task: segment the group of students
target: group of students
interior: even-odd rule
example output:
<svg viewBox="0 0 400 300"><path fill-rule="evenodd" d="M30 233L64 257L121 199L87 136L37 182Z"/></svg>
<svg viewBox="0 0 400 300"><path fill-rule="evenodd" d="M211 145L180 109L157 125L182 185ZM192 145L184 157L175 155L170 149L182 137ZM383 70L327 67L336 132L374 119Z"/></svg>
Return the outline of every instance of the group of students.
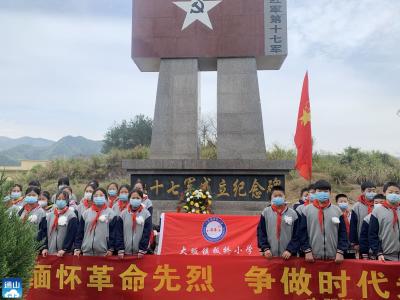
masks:
<svg viewBox="0 0 400 300"><path fill-rule="evenodd" d="M258 246L262 255L267 258L276 257L288 259L292 256L305 257L305 261L312 262L316 260L333 260L339 263L346 259L367 259L383 261L400 261L400 207L400 185L395 182L387 182L383 188L383 194L378 194L376 185L371 182L364 182L361 186L361 194L351 210L348 197L344 194L335 195L336 204L332 203L332 189L330 183L324 180L320 180L301 191L301 199L290 208L285 198L285 190L279 186L273 187L271 197L271 205L265 208L261 215L257 230Z"/></svg>
<svg viewBox="0 0 400 300"><path fill-rule="evenodd" d="M23 196L21 185L16 184L11 188L10 195L3 200L10 214L16 213L23 222L29 222L37 226L37 240L41 242L40 252L43 256L54 255L61 257L67 254L94 256L106 256L117 255L122 258L126 255L133 255L140 258L152 251L151 247L153 243L154 237L152 222L152 215L153 211L152 202L144 192L142 181L138 181L133 188L126 184L120 186L116 183L110 183L106 189L100 187L98 182L94 180L86 185L83 198L78 201L69 184L69 179L65 177L58 180L58 192L51 197L49 192L42 191L39 181L31 181Z"/></svg>

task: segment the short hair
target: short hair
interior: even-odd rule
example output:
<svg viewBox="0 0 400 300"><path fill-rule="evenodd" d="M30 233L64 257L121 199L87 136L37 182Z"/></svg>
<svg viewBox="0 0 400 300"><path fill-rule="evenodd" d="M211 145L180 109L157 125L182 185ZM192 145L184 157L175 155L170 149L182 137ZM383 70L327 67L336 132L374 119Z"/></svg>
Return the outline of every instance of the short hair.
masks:
<svg viewBox="0 0 400 300"><path fill-rule="evenodd" d="M363 192L368 188L376 188L376 185L371 181L366 181L362 183L361 186L361 191Z"/></svg>
<svg viewBox="0 0 400 300"><path fill-rule="evenodd" d="M65 176L66 177L62 177L58 179L58 186L63 185L69 186L70 184L69 178Z"/></svg>
<svg viewBox="0 0 400 300"><path fill-rule="evenodd" d="M19 184L14 184L11 189L11 190L16 187L18 187L22 193L23 189L23 186Z"/></svg>
<svg viewBox="0 0 400 300"><path fill-rule="evenodd" d="M331 185L328 181L324 180L317 180L319 181L315 182L314 187L316 189L323 190L327 190L331 191Z"/></svg>
<svg viewBox="0 0 400 300"><path fill-rule="evenodd" d="M132 190L129 194L129 199L133 193L136 193L141 197L139 198L143 199L143 193L142 191L138 189L136 189Z"/></svg>
<svg viewBox="0 0 400 300"><path fill-rule="evenodd" d="M340 193L341 194L337 194L335 197L336 202L337 202L339 198L347 198L348 200L348 196L346 194Z"/></svg>
<svg viewBox="0 0 400 300"><path fill-rule="evenodd" d="M384 184L383 188L383 192L385 193L389 187L394 186L392 187L396 187L400 189L400 187L398 183L396 182L388 182Z"/></svg>
<svg viewBox="0 0 400 300"><path fill-rule="evenodd" d="M381 199L382 201L382 199L385 200L386 199L385 195L381 194L378 194L374 196L373 200Z"/></svg>
<svg viewBox="0 0 400 300"><path fill-rule="evenodd" d="M26 195L33 191L34 192L39 196L41 192L40 188L36 186L32 186L30 185L25 192L25 196Z"/></svg>
<svg viewBox="0 0 400 300"><path fill-rule="evenodd" d="M92 195L91 199L93 202L94 198L94 197L97 191L101 191L104 195L107 201L108 199L108 198L106 190L103 188L99 187L95 189Z"/></svg>
<svg viewBox="0 0 400 300"><path fill-rule="evenodd" d="M306 188L302 188L300 194L300 196L302 196L304 192L308 191L307 192L309 191L309 189L307 186Z"/></svg>
<svg viewBox="0 0 400 300"><path fill-rule="evenodd" d="M275 186L273 186L271 190L271 194L275 191L280 191L284 193L285 193L285 190L283 186L279 185Z"/></svg>
<svg viewBox="0 0 400 300"><path fill-rule="evenodd" d="M34 186L40 188L41 188L41 184L40 184L39 180L31 180L28 185L29 186Z"/></svg>
<svg viewBox="0 0 400 300"><path fill-rule="evenodd" d="M129 191L127 192L131 192L131 186L127 184L123 184L119 187L118 191L118 195L119 194L122 188L125 188Z"/></svg>
<svg viewBox="0 0 400 300"><path fill-rule="evenodd" d="M65 200L66 200L67 204L68 207L69 203L69 195L66 191L62 190L63 191L58 191L55 198L55 201L57 201L58 197L61 195L63 195Z"/></svg>
<svg viewBox="0 0 400 300"><path fill-rule="evenodd" d="M92 180L87 184L93 187L96 187L94 189L100 188L99 187L99 182L96 180Z"/></svg>
<svg viewBox="0 0 400 300"><path fill-rule="evenodd" d="M65 191L63 190L69 190L71 193L72 195L73 191L71 186L66 186L61 190Z"/></svg>
<svg viewBox="0 0 400 300"><path fill-rule="evenodd" d="M116 182L112 182L107 185L107 189L109 189L111 185L115 185L118 191L119 187L119 186Z"/></svg>
<svg viewBox="0 0 400 300"><path fill-rule="evenodd" d="M308 190L313 190L311 189L315 190L315 184L311 183L313 184L311 184L308 186Z"/></svg>
<svg viewBox="0 0 400 300"><path fill-rule="evenodd" d="M92 187L93 190L95 190L99 187L97 187L93 184L92 183L88 183L85 187L84 189L85 191L88 187Z"/></svg>
<svg viewBox="0 0 400 300"><path fill-rule="evenodd" d="M51 196L49 192L47 191L41 191L40 195L44 196L45 197L49 200L50 200Z"/></svg>

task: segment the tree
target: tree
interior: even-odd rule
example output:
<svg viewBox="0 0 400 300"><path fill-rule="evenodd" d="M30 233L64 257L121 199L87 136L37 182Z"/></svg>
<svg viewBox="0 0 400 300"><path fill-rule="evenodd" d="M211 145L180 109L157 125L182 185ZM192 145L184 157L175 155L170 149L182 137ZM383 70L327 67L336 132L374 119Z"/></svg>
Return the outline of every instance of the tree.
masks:
<svg viewBox="0 0 400 300"><path fill-rule="evenodd" d="M14 213L10 215L2 201L0 201L0 226L1 230L0 239L0 278L7 278L12 277L21 278L23 284L24 294L29 290L29 282L32 277L32 273L34 268L36 259L38 252L39 244L36 240L37 233L37 229L28 222L24 223L20 221L18 215ZM4 192L9 188L4 188L10 184L6 179L3 171L0 176L0 199L2 200L5 195Z"/></svg>
<svg viewBox="0 0 400 300"><path fill-rule="evenodd" d="M211 116L206 115L208 116L203 115L200 120L199 129L199 135L200 143L201 147L214 146L216 145L217 137L217 129L216 122L215 118Z"/></svg>
<svg viewBox="0 0 400 300"><path fill-rule="evenodd" d="M138 115L134 117L136 118L129 120L131 121L124 120L119 124L115 124L106 132L103 146L102 151L104 153L109 153L113 148L122 149L132 149L138 145L149 146L151 142L152 129L153 123L152 119L143 115Z"/></svg>

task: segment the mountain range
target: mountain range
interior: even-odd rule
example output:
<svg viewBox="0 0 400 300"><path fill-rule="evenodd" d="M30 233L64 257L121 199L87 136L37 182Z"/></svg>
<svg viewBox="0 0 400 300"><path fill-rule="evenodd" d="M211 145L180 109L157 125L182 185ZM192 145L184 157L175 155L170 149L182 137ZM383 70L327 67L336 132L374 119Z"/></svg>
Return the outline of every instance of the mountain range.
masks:
<svg viewBox="0 0 400 300"><path fill-rule="evenodd" d="M23 137L15 139L0 136L0 166L15 166L20 165L20 160L51 160L57 158L86 157L100 153L103 143L102 141L94 141L81 136L74 137L72 136L66 136L57 141L50 140L41 138Z"/></svg>

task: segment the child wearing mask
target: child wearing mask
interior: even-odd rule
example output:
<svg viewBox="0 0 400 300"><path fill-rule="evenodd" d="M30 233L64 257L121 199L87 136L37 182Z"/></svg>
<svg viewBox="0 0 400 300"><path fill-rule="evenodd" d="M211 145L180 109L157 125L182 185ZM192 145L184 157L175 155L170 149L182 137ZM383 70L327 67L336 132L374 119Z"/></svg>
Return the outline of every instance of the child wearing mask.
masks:
<svg viewBox="0 0 400 300"><path fill-rule="evenodd" d="M346 227L347 238L349 239L351 235L352 234L356 234L356 229L355 227L351 228L351 211L349 207L349 200L346 194L337 194L335 198L337 204L343 214L343 217ZM351 248L349 244L349 249L345 252L344 257L346 259L356 259L356 251L352 246Z"/></svg>
<svg viewBox="0 0 400 300"><path fill-rule="evenodd" d="M129 204L129 200L130 186L126 184L122 185L121 185L118 191L118 198L116 202L114 204L112 208L116 215L120 216L123 211L127 208Z"/></svg>
<svg viewBox="0 0 400 300"><path fill-rule="evenodd" d="M400 230L399 219L400 213L399 209L400 197L400 184L393 182L389 182L384 185L383 191L386 198L382 205L374 209L370 218L369 231L369 245L373 253L377 258L378 261L400 261Z"/></svg>
<svg viewBox="0 0 400 300"><path fill-rule="evenodd" d="M374 202L373 200L376 194L376 185L370 181L366 181L361 184L361 190L362 194L358 197L358 202L353 206L351 220L351 227L356 229L356 234L350 236L350 242L352 246L357 250L359 250L359 241L361 230L362 224L365 217L372 212L374 206Z"/></svg>
<svg viewBox="0 0 400 300"><path fill-rule="evenodd" d="M338 263L342 262L344 258L344 254L348 247L348 242L345 224L342 211L336 206L331 204L330 198L331 186L327 181L320 180L315 183L315 200L304 209L304 214L301 219L300 232L302 234L300 238L301 248L305 254L305 260L312 263L315 259L324 260L334 260Z"/></svg>
<svg viewBox="0 0 400 300"><path fill-rule="evenodd" d="M142 203L143 195L142 190L133 190L129 195L129 206L122 212L121 217L123 225L123 232L125 249L124 252L125 255L137 255L138 258L142 258L146 254L148 249L150 236L152 231L152 219L149 212Z"/></svg>
<svg viewBox="0 0 400 300"><path fill-rule="evenodd" d="M91 207L92 205L92 197L93 193L96 189L97 188L93 185L91 184L87 184L84 190L84 195L80 203L77 207L76 209L78 214L78 219L80 219L84 211L85 211Z"/></svg>
<svg viewBox="0 0 400 300"><path fill-rule="evenodd" d="M377 259L373 256L373 254L370 250L368 238L369 226L371 216L372 212L369 214L364 218L361 230L359 242L360 247L360 258L367 260L369 259L373 260ZM385 201L386 199L385 195L381 194L377 194L374 198L374 209L381 206Z"/></svg>
<svg viewBox="0 0 400 300"><path fill-rule="evenodd" d="M122 228L122 222L112 209L107 206L107 192L102 188L98 188L93 192L92 199L92 204L90 208L84 211L79 221L79 227L74 246L74 255L78 256L82 255L87 256L111 256L114 251L122 251L124 247Z"/></svg>
<svg viewBox="0 0 400 300"><path fill-rule="evenodd" d="M45 237L44 249L41 251L43 257L50 255L56 255L61 257L68 253L71 253L78 228L78 219L75 213L69 206L69 199L70 195L65 191L60 190L56 195L54 208L52 212L47 215L46 220L46 228L44 228L45 232L42 232Z"/></svg>
<svg viewBox="0 0 400 300"><path fill-rule="evenodd" d="M297 236L298 215L293 209L289 208L285 200L285 192L282 186L276 186L272 188L271 195L271 206L265 208L261 215L257 230L258 248L259 246L261 254L267 258L277 257L281 257L286 260L292 256L297 254L299 247Z"/></svg>
<svg viewBox="0 0 400 300"><path fill-rule="evenodd" d="M119 187L117 183L113 182L107 186L108 199L109 203L108 204L110 208L113 208L115 202L118 198L118 193Z"/></svg>

